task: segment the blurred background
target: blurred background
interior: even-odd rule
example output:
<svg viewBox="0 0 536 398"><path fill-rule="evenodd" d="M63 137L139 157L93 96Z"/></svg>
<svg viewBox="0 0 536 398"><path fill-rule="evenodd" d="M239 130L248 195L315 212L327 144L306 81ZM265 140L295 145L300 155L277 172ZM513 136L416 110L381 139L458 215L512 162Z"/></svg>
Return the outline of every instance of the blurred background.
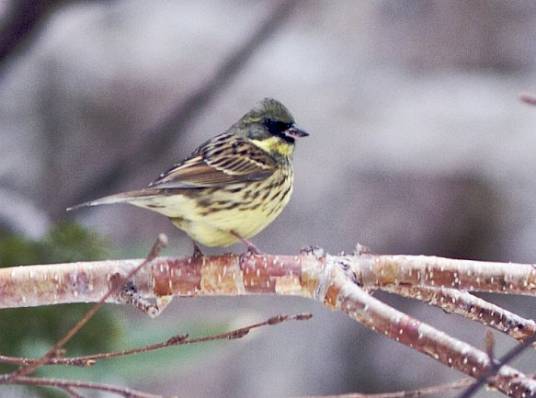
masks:
<svg viewBox="0 0 536 398"><path fill-rule="evenodd" d="M357 241L378 253L421 254L530 263L536 261L536 109L518 101L521 91L536 91L536 3L529 0L510 2L495 0L449 1L434 0L362 1L141 1L7 0L0 2L0 262L2 266L83 259L143 257L159 231L170 235L168 255L190 255L192 243L162 216L127 206L93 208L66 215L65 207L117 191L140 188L207 139L223 131L264 96L280 99L311 136L299 142L295 157L296 180L295 195L283 215L253 240L264 252L295 253L305 245L316 244L333 253L352 250ZM154 393L192 397L276 397L353 392L381 392L422 387L457 379L462 375L314 303L299 298L247 297L177 300L155 321L127 308L110 306L68 347L70 354L131 347L187 332L194 336L225 330L280 313L313 312L314 319L265 329L240 340L179 348L98 364L92 369L46 369L40 374L88 379L125 385ZM67 306L0 312L0 350L9 354L38 355L76 320L85 306ZM484 349L485 328L434 308L386 294L376 294L381 299L465 341ZM484 296L530 319L536 316L533 298ZM2 397L55 396L55 392L0 386ZM514 364L529 373L536 370L534 355L528 352ZM512 346L512 342L496 334L498 355ZM499 395L483 390L480 397Z"/></svg>

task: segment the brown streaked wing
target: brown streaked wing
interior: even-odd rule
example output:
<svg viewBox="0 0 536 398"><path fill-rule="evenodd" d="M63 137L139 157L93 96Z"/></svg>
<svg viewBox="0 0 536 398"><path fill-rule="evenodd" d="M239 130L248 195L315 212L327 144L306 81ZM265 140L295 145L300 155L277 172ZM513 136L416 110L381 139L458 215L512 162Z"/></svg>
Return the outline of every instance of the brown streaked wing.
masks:
<svg viewBox="0 0 536 398"><path fill-rule="evenodd" d="M148 186L158 188L191 188L214 187L228 184L263 180L271 175L277 166L275 161L268 153L242 138L232 135L221 135L209 141L195 151L191 156L175 166L162 175Z"/></svg>

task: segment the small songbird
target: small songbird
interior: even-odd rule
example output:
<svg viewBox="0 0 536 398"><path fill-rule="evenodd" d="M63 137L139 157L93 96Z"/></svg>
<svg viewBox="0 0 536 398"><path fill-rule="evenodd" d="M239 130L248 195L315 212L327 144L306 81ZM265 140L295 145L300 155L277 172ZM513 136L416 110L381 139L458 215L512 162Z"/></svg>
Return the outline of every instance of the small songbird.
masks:
<svg viewBox="0 0 536 398"><path fill-rule="evenodd" d="M266 98L227 130L201 145L191 155L162 174L146 188L108 196L81 204L68 209L118 203L127 203L154 211L167 216L175 226L184 231L196 242L213 247L223 247L241 241L247 244L249 249L256 250L248 240L270 224L282 211L290 199L293 189L293 168L292 159L296 138L308 136L306 132L296 127L294 118L283 104L271 98Z"/></svg>

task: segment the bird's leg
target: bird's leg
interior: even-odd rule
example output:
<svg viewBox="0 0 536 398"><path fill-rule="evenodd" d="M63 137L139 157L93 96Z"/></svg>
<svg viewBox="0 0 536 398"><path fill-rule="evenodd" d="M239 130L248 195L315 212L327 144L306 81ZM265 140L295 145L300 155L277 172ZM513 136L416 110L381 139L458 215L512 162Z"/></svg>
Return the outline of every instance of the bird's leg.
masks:
<svg viewBox="0 0 536 398"><path fill-rule="evenodd" d="M193 252L192 257L195 261L196 260L203 257L204 254L203 253L198 244L193 240L192 239L193 247Z"/></svg>
<svg viewBox="0 0 536 398"><path fill-rule="evenodd" d="M356 246L354 250L354 255L359 256L366 255L370 255L374 254L370 248L370 247L363 245L358 242L357 242Z"/></svg>
<svg viewBox="0 0 536 398"><path fill-rule="evenodd" d="M231 230L230 233L242 242L247 248L247 252L250 254L257 255L261 255L262 253L252 242L244 238L233 230Z"/></svg>

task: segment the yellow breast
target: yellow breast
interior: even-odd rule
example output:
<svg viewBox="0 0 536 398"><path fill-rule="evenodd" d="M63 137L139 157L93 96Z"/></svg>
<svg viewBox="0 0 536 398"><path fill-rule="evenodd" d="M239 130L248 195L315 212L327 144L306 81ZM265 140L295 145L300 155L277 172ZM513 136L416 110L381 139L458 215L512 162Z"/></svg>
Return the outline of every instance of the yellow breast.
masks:
<svg viewBox="0 0 536 398"><path fill-rule="evenodd" d="M213 205L203 209L198 209L198 216L186 231L195 240L208 246L227 246L237 242L236 237L229 233L233 231L246 239L254 236L276 219L289 201L293 190L293 174L291 170L284 172L277 172L266 180L245 185L239 194L232 192L239 187L230 186L215 193L212 201Z"/></svg>
<svg viewBox="0 0 536 398"><path fill-rule="evenodd" d="M152 200L148 198L140 202L133 202L136 206L144 207L168 216L177 227L184 231L194 240L206 246L223 247L236 243L238 239L229 232L233 231L245 239L253 237L272 222L282 211L289 201L293 190L293 171L290 165L282 170L278 170L266 180L255 182L233 184L216 188L208 188L193 195L178 194L159 197Z"/></svg>

